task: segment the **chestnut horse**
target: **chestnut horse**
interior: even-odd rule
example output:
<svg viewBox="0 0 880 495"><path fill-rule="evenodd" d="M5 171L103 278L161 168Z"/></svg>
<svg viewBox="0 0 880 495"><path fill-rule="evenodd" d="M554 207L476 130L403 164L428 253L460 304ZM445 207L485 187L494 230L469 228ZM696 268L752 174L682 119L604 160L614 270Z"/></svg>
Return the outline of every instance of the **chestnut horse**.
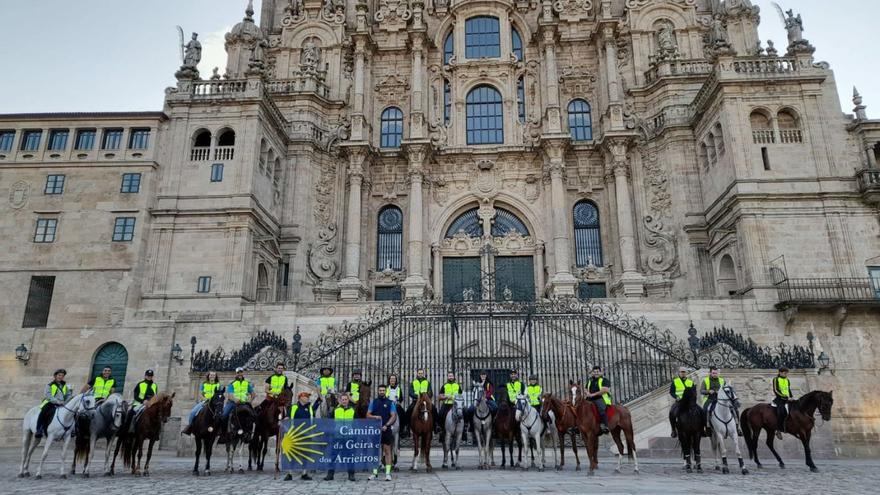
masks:
<svg viewBox="0 0 880 495"><path fill-rule="evenodd" d="M145 403L143 411L135 424L135 431L132 435L126 432L127 428L123 427L119 433L126 433L121 437L122 441L123 457L124 466L130 467L133 475L139 475L141 459L143 454L143 440L149 440L146 462L144 464L142 475L149 476L149 465L154 445L159 439L163 422L167 422L170 416L173 403L174 394L160 393ZM115 452L119 452L119 443Z"/></svg>
<svg viewBox="0 0 880 495"><path fill-rule="evenodd" d="M254 431L249 448L248 471L252 470L254 463L257 471L263 471L264 463L268 448L269 439L276 436L279 430L279 424L282 417L286 416L286 412L292 401L292 390L285 387L277 397L267 396L255 409L256 417ZM276 463L278 459L276 455Z"/></svg>
<svg viewBox="0 0 880 495"><path fill-rule="evenodd" d="M833 403L832 392L814 391L806 394L799 399L789 403L790 413L786 419L785 424L786 432L801 440L805 454L806 464L813 473L819 471L812 459L810 444L810 439L815 423L814 415L817 409L824 421L829 421L831 417L831 410ZM757 455L757 446L761 430L765 431L767 435L766 444L778 461L780 469L786 466L772 445L777 428L776 407L766 403L760 403L743 411L741 415L741 425L749 452L750 458L754 460L758 468L762 467Z"/></svg>
<svg viewBox="0 0 880 495"><path fill-rule="evenodd" d="M409 425L413 436L414 446L413 464L410 470L417 472L420 449L423 457L427 472L432 472L432 468L430 460L430 448L433 435L434 423L433 409L431 397L428 393L421 393L414 406L411 415Z"/></svg>
<svg viewBox="0 0 880 495"><path fill-rule="evenodd" d="M363 419L367 417L368 408L371 401L371 382L361 383L359 390L359 398L354 404L356 418Z"/></svg>
<svg viewBox="0 0 880 495"><path fill-rule="evenodd" d="M587 449L590 464L589 475L593 475L598 466L598 438L602 435L598 407L586 398L584 390L578 382L571 385L571 401L577 417L577 425ZM634 473L639 472L631 414L625 406L618 404L608 405L606 409L610 434L618 449L617 457L618 463L614 473L620 473L622 460L624 453L624 446L620 436L622 431L625 437L627 450L626 455L633 461Z"/></svg>
<svg viewBox="0 0 880 495"><path fill-rule="evenodd" d="M497 440L501 447L502 455L502 460L501 469L506 469L507 461L507 453L504 448L509 449L510 459L510 468L519 467L522 461L522 452L523 448L522 437L519 423L516 419L516 409L510 402L506 391L503 391L498 402L498 409L495 419L495 432L494 436ZM513 456L513 445L516 441L518 448L518 459L515 466Z"/></svg>
<svg viewBox="0 0 880 495"><path fill-rule="evenodd" d="M545 422L549 420L548 416L549 412L553 412L559 441L559 446L561 457L561 462L556 470L564 470L564 457L565 437L567 433L571 437L572 450L576 459L576 471L580 471L580 462L577 447L577 417L574 409L570 401L563 402L551 394L553 393L548 393L543 396L543 414Z"/></svg>

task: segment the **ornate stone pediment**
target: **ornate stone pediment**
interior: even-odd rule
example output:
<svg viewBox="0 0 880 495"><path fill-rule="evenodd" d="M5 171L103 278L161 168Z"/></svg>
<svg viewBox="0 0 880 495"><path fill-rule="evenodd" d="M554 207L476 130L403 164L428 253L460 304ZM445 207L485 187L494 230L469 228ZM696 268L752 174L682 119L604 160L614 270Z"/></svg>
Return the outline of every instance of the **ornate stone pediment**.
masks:
<svg viewBox="0 0 880 495"><path fill-rule="evenodd" d="M641 9L653 5L672 4L684 8L691 7L695 7L696 3L696 0L626 0L626 6L628 9L635 10Z"/></svg>
<svg viewBox="0 0 880 495"><path fill-rule="evenodd" d="M463 231L459 231L450 238L444 238L441 243L441 249L452 250L458 253L463 254L467 252L479 249L482 243L482 239L478 237L472 237Z"/></svg>
<svg viewBox="0 0 880 495"><path fill-rule="evenodd" d="M572 96L588 96L592 94L594 84L598 78L586 65L572 65L561 68L561 74L559 77L560 88L565 95Z"/></svg>
<svg viewBox="0 0 880 495"><path fill-rule="evenodd" d="M405 78L396 74L391 74L386 76L379 82L375 86L375 92L376 98L385 103L401 102L406 100L411 86Z"/></svg>
<svg viewBox="0 0 880 495"><path fill-rule="evenodd" d="M572 22L588 19L594 15L593 3L592 0L558 0L553 3L553 10L559 14L560 19Z"/></svg>
<svg viewBox="0 0 880 495"><path fill-rule="evenodd" d="M524 235L512 228L504 237L493 237L492 240L493 246L501 251L508 251L513 252L525 249L533 250L535 246L535 241L533 237Z"/></svg>
<svg viewBox="0 0 880 495"><path fill-rule="evenodd" d="M390 32L396 32L406 29L407 23L412 17L412 11L407 0L379 0L374 16L374 19L382 30Z"/></svg>

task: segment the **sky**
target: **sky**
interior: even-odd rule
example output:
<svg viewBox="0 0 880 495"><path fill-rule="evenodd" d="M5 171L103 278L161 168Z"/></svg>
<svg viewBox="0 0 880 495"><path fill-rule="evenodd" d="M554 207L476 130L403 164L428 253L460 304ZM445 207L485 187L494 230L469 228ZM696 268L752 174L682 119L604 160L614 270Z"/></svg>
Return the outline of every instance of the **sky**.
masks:
<svg viewBox="0 0 880 495"><path fill-rule="evenodd" d="M161 111L165 88L175 84L174 73L180 65L178 36L175 25L183 26L187 40L193 31L199 32L203 47L203 57L199 69L206 79L216 65L223 72L226 60L223 37L243 16L247 0L0 0L2 27L0 31L0 59L5 67L0 84L0 113L78 111ZM880 17L880 0L778 0L784 9L793 8L804 18L804 36L816 47L815 60L829 62L834 70L844 112L852 112L852 87L856 85L866 101L869 116L880 116L880 69L877 56L873 51L876 19ZM766 39L772 39L782 53L788 42L784 28L770 0L753 0L761 9L760 36L766 46ZM260 0L255 0L255 9L259 18Z"/></svg>

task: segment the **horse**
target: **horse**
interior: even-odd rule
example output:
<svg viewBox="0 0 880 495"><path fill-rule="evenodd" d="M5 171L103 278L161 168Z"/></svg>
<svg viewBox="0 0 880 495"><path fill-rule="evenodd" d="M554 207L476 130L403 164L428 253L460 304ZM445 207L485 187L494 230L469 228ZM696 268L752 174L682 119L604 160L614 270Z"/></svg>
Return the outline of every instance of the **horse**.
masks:
<svg viewBox="0 0 880 495"><path fill-rule="evenodd" d="M491 465L495 465L491 447L493 426L493 417L486 398L484 390L482 386L477 386L473 388L474 400L474 411L472 421L472 430L476 439L479 455L479 469L489 469L491 460Z"/></svg>
<svg viewBox="0 0 880 495"><path fill-rule="evenodd" d="M447 459L449 458L452 468L458 470L462 468L458 465L460 445L462 441L464 422L463 397L459 394L455 394L452 407L447 413L444 419L443 446L444 455L443 459L442 468L447 469Z"/></svg>
<svg viewBox="0 0 880 495"><path fill-rule="evenodd" d="M338 405L338 398L336 390L331 387L322 398L321 405L316 413L320 418L333 418L334 416L335 410Z"/></svg>
<svg viewBox="0 0 880 495"><path fill-rule="evenodd" d="M75 437L75 447L73 464L71 468L71 475L75 474L76 463L80 460L84 461L82 473L85 478L89 478L91 463L97 442L101 437L107 441L105 456L104 471L105 475L109 474L110 455L113 444L127 414L129 405L123 399L121 394L115 393L108 397L93 410L88 411L77 418Z"/></svg>
<svg viewBox="0 0 880 495"><path fill-rule="evenodd" d="M406 415L399 412L403 410L399 403L395 403L396 409L398 411L397 418L390 427L392 438L391 452L392 454L392 465L394 471L399 471L397 466L400 450L400 436L402 425L401 418Z"/></svg>
<svg viewBox="0 0 880 495"><path fill-rule="evenodd" d="M721 470L724 475L729 473L727 458L727 446L725 440L730 437L733 441L740 468L743 475L747 475L749 471L745 468L739 444L739 437L736 425L736 410L739 406L739 401L735 391L731 385L727 384L720 388L717 393L715 406L708 420L711 431L710 437L715 460L715 471ZM719 465L719 452L721 457L721 465Z"/></svg>
<svg viewBox="0 0 880 495"><path fill-rule="evenodd" d="M833 402L832 392L814 391L806 394L796 401L790 403L790 413L786 420L786 432L801 440L805 454L806 464L812 472L818 472L811 455L810 440L815 423L814 415L817 409L824 421L830 421ZM750 458L754 460L758 468L762 467L757 455L757 443L762 429L766 432L767 436L766 444L778 461L780 468L785 468L784 463L774 448L773 441L777 426L777 422L775 406L766 403L762 403L744 410L741 416L741 425L749 452Z"/></svg>
<svg viewBox="0 0 880 495"><path fill-rule="evenodd" d="M257 471L263 471L264 463L268 448L269 439L276 436L279 430L279 423L285 412L289 407L292 400L292 390L285 387L277 397L267 397L255 408L256 416L253 437L250 443L249 448L248 471L252 471L255 462ZM331 408L331 414L323 417L333 417Z"/></svg>
<svg viewBox="0 0 880 495"><path fill-rule="evenodd" d="M515 406L515 417L520 426L520 431L523 445L530 445L530 439L534 441L535 449L538 454L532 458L532 467L536 466L535 465L534 457L539 459L538 471L543 473L545 464L545 454L542 444L542 440L544 429L544 424L537 409L530 404L528 398L523 395L518 395Z"/></svg>
<svg viewBox="0 0 880 495"><path fill-rule="evenodd" d="M61 478L66 479L65 469L66 465L65 460L69 443L73 436L76 418L80 414L94 408L94 396L90 393L85 394L81 393L73 397L66 403L57 407L52 420L47 427L46 441L37 471L35 479L42 479L42 468L51 446L57 440L63 441L63 446L61 458ZM35 406L26 413L22 423L22 455L19 478L31 476L28 469L32 454L42 439L35 437L37 426L37 420L41 410L40 406Z"/></svg>
<svg viewBox="0 0 880 495"><path fill-rule="evenodd" d="M495 431L494 435L498 440L501 447L502 455L502 462L501 469L506 469L507 461L507 453L504 447L508 448L510 456L510 467L514 468L513 453L513 443L516 442L518 446L518 460L515 467L521 466L523 445L519 427L516 417L516 412L509 400L506 392L503 392L499 401L499 407L495 417Z"/></svg>
<svg viewBox="0 0 880 495"><path fill-rule="evenodd" d="M170 416L175 394L159 393L146 402L142 413L136 421L134 434L121 435L124 467L130 467L133 475L139 474L141 460L143 453L143 440L149 440L146 460L142 475L149 476L149 465L154 445L159 439L163 422L167 422ZM117 454L119 450L119 442L117 442ZM114 453L114 464L116 455Z"/></svg>
<svg viewBox="0 0 880 495"><path fill-rule="evenodd" d="M206 462L204 473L207 477L211 475L211 469L210 465L212 454L213 445L222 427L221 421L221 417L225 399L224 394L220 393L215 393L214 395L199 412L194 419L190 430L195 440L196 447L193 474L199 476L199 462L201 453L203 448Z"/></svg>
<svg viewBox="0 0 880 495"><path fill-rule="evenodd" d="M675 415L676 429L687 473L692 473L692 453L697 473L702 473L700 446L705 423L702 410L696 403L696 387L689 387L684 390L683 396L677 401L678 407Z"/></svg>
<svg viewBox="0 0 880 495"><path fill-rule="evenodd" d="M432 472L432 468L430 460L430 450L434 427L434 421L432 401L430 395L422 392L414 405L409 422L414 442L414 448L413 463L410 471L417 471L420 451L423 457L427 472Z"/></svg>
<svg viewBox="0 0 880 495"><path fill-rule="evenodd" d="M234 472L233 464L236 451L238 452L238 472L243 474L243 450L245 446L250 446L252 436L254 432L255 418L255 414L253 408L248 404L237 404L230 414L229 421L228 435L226 439L227 463L226 472L230 473Z"/></svg>
<svg viewBox="0 0 880 495"><path fill-rule="evenodd" d="M359 419L363 419L367 417L368 410L371 399L371 387L370 383L361 383L359 390L359 395L358 400L354 403L355 411L355 417Z"/></svg>
<svg viewBox="0 0 880 495"><path fill-rule="evenodd" d="M572 406L575 410L578 428L584 441L590 461L589 475L593 475L595 470L598 466L598 439L601 435L599 409L592 401L586 399L585 392L579 383L572 383L571 390L571 396ZM639 469L634 438L631 413L625 406L619 404L607 405L606 412L609 432L618 449L616 473L621 473L622 461L624 454L633 462L633 472L638 475ZM626 455L624 451L624 445L621 438L623 432L626 443Z"/></svg>
<svg viewBox="0 0 880 495"><path fill-rule="evenodd" d="M544 394L543 403L544 405L542 414L549 417L550 412L553 414L553 423L557 431L561 462L556 468L558 471L564 469L564 457L565 437L567 433L571 438L572 449L576 460L576 471L580 471L580 464L579 455L577 449L577 417L574 409L569 401L564 403L550 393Z"/></svg>

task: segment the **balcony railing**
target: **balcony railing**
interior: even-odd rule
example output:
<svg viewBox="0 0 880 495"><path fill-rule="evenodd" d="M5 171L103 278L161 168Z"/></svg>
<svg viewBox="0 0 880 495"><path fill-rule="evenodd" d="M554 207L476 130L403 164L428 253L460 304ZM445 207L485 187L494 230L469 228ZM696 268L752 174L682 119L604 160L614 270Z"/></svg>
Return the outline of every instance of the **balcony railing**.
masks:
<svg viewBox="0 0 880 495"><path fill-rule="evenodd" d="M191 150L191 156L190 161L208 161L210 158L210 147L193 147Z"/></svg>
<svg viewBox="0 0 880 495"><path fill-rule="evenodd" d="M880 169L864 169L857 172L857 179L860 192L864 193L870 190L880 190Z"/></svg>
<svg viewBox="0 0 880 495"><path fill-rule="evenodd" d="M713 72L713 65L706 60L666 60L655 63L645 74L646 82L650 84L662 77L671 76L680 76L707 75Z"/></svg>
<svg viewBox="0 0 880 495"><path fill-rule="evenodd" d="M774 130L770 129L754 129L752 132L753 136L753 140L755 144L775 144L776 138Z"/></svg>
<svg viewBox="0 0 880 495"><path fill-rule="evenodd" d="M869 278L798 278L796 279L785 279L775 284L778 292L779 305L784 306L846 304L863 303L880 305L880 281Z"/></svg>
<svg viewBox="0 0 880 495"><path fill-rule="evenodd" d="M803 132L799 129L779 129L780 143L785 144L798 144L803 142Z"/></svg>
<svg viewBox="0 0 880 495"><path fill-rule="evenodd" d="M214 161L226 161L234 159L234 150L235 146L218 146L214 148Z"/></svg>

